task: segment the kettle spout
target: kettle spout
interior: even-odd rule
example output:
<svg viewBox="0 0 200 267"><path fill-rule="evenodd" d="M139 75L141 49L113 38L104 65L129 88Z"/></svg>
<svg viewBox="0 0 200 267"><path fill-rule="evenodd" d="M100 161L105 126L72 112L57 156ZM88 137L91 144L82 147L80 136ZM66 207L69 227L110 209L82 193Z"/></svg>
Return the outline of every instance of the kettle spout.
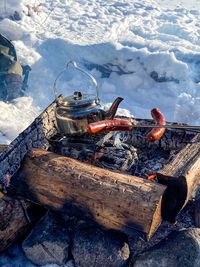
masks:
<svg viewBox="0 0 200 267"><path fill-rule="evenodd" d="M105 115L105 119L109 119L109 120L114 118L115 115L117 111L119 104L122 102L123 98L119 97L117 98L116 98L114 102L112 104L109 110L105 112L104 117Z"/></svg>

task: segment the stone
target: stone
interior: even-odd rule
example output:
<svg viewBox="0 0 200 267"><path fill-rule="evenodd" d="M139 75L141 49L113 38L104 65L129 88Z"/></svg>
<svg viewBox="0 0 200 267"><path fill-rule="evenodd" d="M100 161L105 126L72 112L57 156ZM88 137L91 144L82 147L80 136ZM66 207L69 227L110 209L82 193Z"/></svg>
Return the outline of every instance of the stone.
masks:
<svg viewBox="0 0 200 267"><path fill-rule="evenodd" d="M175 231L170 234L167 238L163 240L153 247L140 255L132 266L135 267L166 267L170 266L177 267L200 267L200 228L190 228L179 231Z"/></svg>
<svg viewBox="0 0 200 267"><path fill-rule="evenodd" d="M69 248L69 237L67 227L62 219L58 215L51 212L46 215L35 227L30 234L24 241L22 245L23 250L27 258L35 264L39 265L52 264L64 265L68 258Z"/></svg>
<svg viewBox="0 0 200 267"><path fill-rule="evenodd" d="M69 260L64 266L65 267L75 267L74 261L73 260Z"/></svg>
<svg viewBox="0 0 200 267"><path fill-rule="evenodd" d="M72 254L74 258L75 264L76 267L84 267L88 266L99 267L121 267L126 266L129 258L130 252L129 247L125 240L124 235L111 231L105 231L100 228L96 225L91 225L81 221L78 225L75 231L72 243Z"/></svg>

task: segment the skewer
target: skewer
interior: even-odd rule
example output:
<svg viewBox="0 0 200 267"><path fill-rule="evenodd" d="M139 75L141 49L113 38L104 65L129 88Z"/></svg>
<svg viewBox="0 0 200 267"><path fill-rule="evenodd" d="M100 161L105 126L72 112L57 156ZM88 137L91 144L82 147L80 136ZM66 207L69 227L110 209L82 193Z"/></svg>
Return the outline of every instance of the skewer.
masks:
<svg viewBox="0 0 200 267"><path fill-rule="evenodd" d="M133 124L133 127L136 128L158 128L175 129L190 130L200 131L200 126L190 125L182 125L170 124L162 125L156 124L158 125L153 124L149 125L137 124Z"/></svg>
<svg viewBox="0 0 200 267"><path fill-rule="evenodd" d="M148 128L152 129L156 128L165 129L173 129L186 130L191 131L200 132L200 126L190 125L172 124L166 123L168 124L157 124L153 123L148 125L139 123L137 124L126 119L114 119L112 120L104 120L91 123L88 126L87 132L90 134L96 134L101 132L110 131L132 131L134 127L135 128Z"/></svg>

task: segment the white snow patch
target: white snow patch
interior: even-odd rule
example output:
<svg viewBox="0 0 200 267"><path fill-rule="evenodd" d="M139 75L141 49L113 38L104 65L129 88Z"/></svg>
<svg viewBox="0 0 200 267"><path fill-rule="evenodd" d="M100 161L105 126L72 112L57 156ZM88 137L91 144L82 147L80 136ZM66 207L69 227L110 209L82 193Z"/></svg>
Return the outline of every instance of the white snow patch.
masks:
<svg viewBox="0 0 200 267"><path fill-rule="evenodd" d="M194 124L198 124L196 123L194 123L199 121L200 113L200 97L195 97L197 98L192 97L191 95L186 93L182 93L178 98L178 99L175 112L175 120L179 121L183 121L189 124L191 124L191 118L193 118Z"/></svg>
<svg viewBox="0 0 200 267"><path fill-rule="evenodd" d="M0 32L8 38L8 39L13 40L19 40L26 36L28 34L27 30L24 27L20 25L15 21L14 21L11 20L7 18L1 21L0 22Z"/></svg>
<svg viewBox="0 0 200 267"><path fill-rule="evenodd" d="M23 9L23 5L21 0L1 0L0 3L0 17L3 18L8 17L12 17L17 11L20 17L21 16L22 16Z"/></svg>
<svg viewBox="0 0 200 267"><path fill-rule="evenodd" d="M21 132L33 121L35 117L39 115L39 108L35 107L33 107L32 102L32 98L28 97L22 97L17 99L16 99L11 103L7 103L0 101L0 112L1 116L0 123L0 131L2 135L2 138L0 135L0 143L6 142L5 141L5 135L8 143L8 140L12 140L17 137L17 135Z"/></svg>

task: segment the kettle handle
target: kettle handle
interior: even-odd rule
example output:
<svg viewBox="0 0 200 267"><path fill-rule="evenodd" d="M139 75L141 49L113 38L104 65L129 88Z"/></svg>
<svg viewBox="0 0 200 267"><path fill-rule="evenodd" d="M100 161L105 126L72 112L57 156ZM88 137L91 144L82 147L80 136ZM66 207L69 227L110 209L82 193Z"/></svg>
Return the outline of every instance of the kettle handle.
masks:
<svg viewBox="0 0 200 267"><path fill-rule="evenodd" d="M63 70L59 73L54 82L53 89L56 100L58 96L56 89L56 85L58 80L62 74L66 71L70 64L72 64L74 68L80 71L86 75L90 78L96 90L96 103L99 104L100 102L99 95L99 91L97 82L95 78L89 73L79 67L76 62L71 60L71 61L68 62L65 66Z"/></svg>

